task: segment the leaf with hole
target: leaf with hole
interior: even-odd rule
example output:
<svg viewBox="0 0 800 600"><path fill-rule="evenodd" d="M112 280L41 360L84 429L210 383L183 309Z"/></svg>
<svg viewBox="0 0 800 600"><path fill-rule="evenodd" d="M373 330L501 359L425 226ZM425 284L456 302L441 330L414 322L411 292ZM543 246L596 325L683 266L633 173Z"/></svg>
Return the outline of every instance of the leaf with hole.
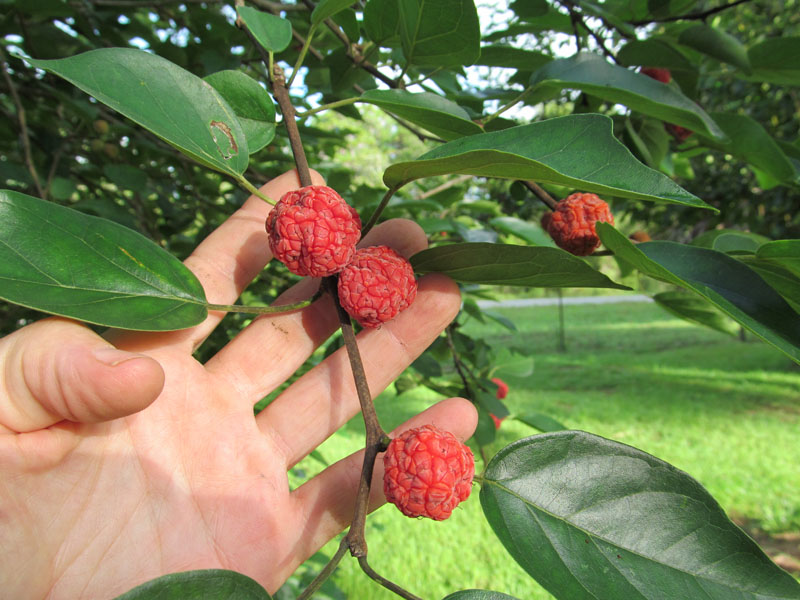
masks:
<svg viewBox="0 0 800 600"><path fill-rule="evenodd" d="M117 600L185 600L193 598L208 600L271 600L271 597L264 588L251 578L233 571L217 569L191 571L169 574L147 582L114 599Z"/></svg>
<svg viewBox="0 0 800 600"><path fill-rule="evenodd" d="M636 448L584 432L564 431L528 437L501 449L489 463L481 485L480 500L486 518L512 557L535 579L556 597L572 600L618 599L650 600L702 598L706 600L786 600L800 598L800 584L771 561L751 538L730 521L718 504L695 479L671 465Z"/></svg>
<svg viewBox="0 0 800 600"><path fill-rule="evenodd" d="M595 228L605 246L617 255L632 264L645 275L674 284L696 293L760 338L778 348L795 361L800 363L800 317L783 298L755 272L740 261L724 253L709 249L669 242L648 242L635 245L608 223L598 223Z"/></svg>
<svg viewBox="0 0 800 600"><path fill-rule="evenodd" d="M532 75L530 85L538 89L545 88L556 90L576 89L610 102L622 104L637 112L702 133L712 138L724 140L725 134L708 114L697 104L684 95L676 88L629 69L612 64L601 57L593 54L582 53L570 58L553 60Z"/></svg>
<svg viewBox="0 0 800 600"><path fill-rule="evenodd" d="M435 247L420 252L411 257L411 263L417 273L441 272L461 283L472 283L542 287L595 287L627 290L631 288L616 283L581 259L558 248L522 246L506 244L480 243L472 242Z"/></svg>
<svg viewBox="0 0 800 600"><path fill-rule="evenodd" d="M154 331L182 329L203 321L207 315L205 295L200 282L180 261L153 242L133 231L115 223L16 192L3 190L0 195L0 297L8 301L41 311L110 327Z"/></svg>
<svg viewBox="0 0 800 600"><path fill-rule="evenodd" d="M106 48L86 52L69 58L52 60L29 60L33 65L56 74L153 133L201 164L238 178L247 168L249 158L246 138L233 110L210 84L166 59L144 51L130 48Z"/></svg>
<svg viewBox="0 0 800 600"><path fill-rule="evenodd" d="M224 70L212 74L203 78L221 94L235 112L247 140L249 154L253 154L271 142L276 132L275 117L276 113L274 103L265 89L253 79L240 71Z"/></svg>
<svg viewBox="0 0 800 600"><path fill-rule="evenodd" d="M613 136L611 118L593 113L567 116L458 139L439 146L413 161L397 163L386 169L383 179L388 188L399 187L411 181L425 177L458 173L486 177L528 180L566 186L588 192L650 201L674 203L704 208L711 207L676 184L666 176L639 163L626 147Z"/></svg>

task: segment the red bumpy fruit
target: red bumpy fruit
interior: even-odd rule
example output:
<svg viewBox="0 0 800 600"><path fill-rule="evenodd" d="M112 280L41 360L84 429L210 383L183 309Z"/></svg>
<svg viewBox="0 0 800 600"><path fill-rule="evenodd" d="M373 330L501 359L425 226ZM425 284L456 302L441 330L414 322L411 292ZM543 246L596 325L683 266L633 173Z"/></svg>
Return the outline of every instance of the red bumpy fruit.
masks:
<svg viewBox="0 0 800 600"><path fill-rule="evenodd" d="M350 261L356 250L356 244L360 238L361 223L357 212L350 206L332 189L326 186L309 186L286 193L269 213L266 223L266 229L269 235L269 244L274 256L286 265L291 272L301 276L324 277L339 272Z"/></svg>
<svg viewBox="0 0 800 600"><path fill-rule="evenodd" d="M499 378L492 378L491 381L497 385L496 397L501 400L505 398L508 394L509 388L508 384ZM492 419L496 428L499 429L504 418L506 417L500 418L495 415L490 413L490 416Z"/></svg>
<svg viewBox="0 0 800 600"><path fill-rule="evenodd" d="M649 67L642 67L640 71L642 75L643 74L661 82L666 84L670 83L671 79L671 74L669 70L665 68Z"/></svg>
<svg viewBox="0 0 800 600"><path fill-rule="evenodd" d="M417 294L417 285L411 265L405 258L388 246L373 246L357 250L350 263L339 273L338 290L339 299L343 308L364 327L377 327L393 318L400 312L412 304Z"/></svg>
<svg viewBox="0 0 800 600"><path fill-rule="evenodd" d="M557 203L556 207L548 223L547 231L559 247L577 256L588 256L600 246L600 240L596 233L595 226L596 221L608 222L613 225L614 219L607 204L595 194L589 193L574 193Z"/></svg>
<svg viewBox="0 0 800 600"><path fill-rule="evenodd" d="M446 520L458 504L469 497L474 473L474 458L471 450L459 441L452 433L441 430L431 424L417 428L409 429L391 441L384 455L384 493L388 501L396 505L406 517L426 517L436 520Z"/></svg>
<svg viewBox="0 0 800 600"><path fill-rule="evenodd" d="M691 130L671 123L666 123L664 126L665 130L678 142L683 142L694 133Z"/></svg>

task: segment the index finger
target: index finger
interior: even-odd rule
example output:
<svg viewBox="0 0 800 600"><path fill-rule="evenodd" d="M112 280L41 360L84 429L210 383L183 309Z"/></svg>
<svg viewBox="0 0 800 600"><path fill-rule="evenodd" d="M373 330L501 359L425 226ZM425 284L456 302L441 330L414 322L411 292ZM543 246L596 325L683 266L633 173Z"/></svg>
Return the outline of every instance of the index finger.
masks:
<svg viewBox="0 0 800 600"><path fill-rule="evenodd" d="M183 263L196 275L203 287L209 304L231 305L246 287L261 271L272 257L264 224L272 206L256 196L250 196L247 201L201 243ZM225 315L225 311L209 311L208 317L200 324L190 329L158 335L136 332L119 332L113 336L114 343L140 346L142 341L157 339L159 346L170 345L184 346L191 352L211 333ZM261 187L262 193L276 201L289 191L302 187L296 170L292 170L277 177ZM320 174L312 170L312 184L323 185L325 181Z"/></svg>

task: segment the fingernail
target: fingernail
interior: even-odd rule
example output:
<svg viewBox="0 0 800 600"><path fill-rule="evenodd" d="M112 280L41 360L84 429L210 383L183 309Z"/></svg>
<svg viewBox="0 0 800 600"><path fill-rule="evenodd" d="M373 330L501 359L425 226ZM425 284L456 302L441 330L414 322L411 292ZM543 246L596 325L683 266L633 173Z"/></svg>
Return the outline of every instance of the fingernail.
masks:
<svg viewBox="0 0 800 600"><path fill-rule="evenodd" d="M128 360L142 357L143 355L123 351L110 346L94 350L93 355L99 361L110 366L115 366Z"/></svg>

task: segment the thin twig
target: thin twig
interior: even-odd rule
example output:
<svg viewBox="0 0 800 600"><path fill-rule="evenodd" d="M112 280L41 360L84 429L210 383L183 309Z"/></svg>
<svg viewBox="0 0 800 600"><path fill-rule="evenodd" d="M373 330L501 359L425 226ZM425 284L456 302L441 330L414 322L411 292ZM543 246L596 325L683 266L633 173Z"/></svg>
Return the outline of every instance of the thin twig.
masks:
<svg viewBox="0 0 800 600"><path fill-rule="evenodd" d="M392 197L401 186L396 186L387 191L378 206L372 214L368 222L362 228L362 233L361 231L362 238L366 235L377 222L381 214Z"/></svg>
<svg viewBox="0 0 800 600"><path fill-rule="evenodd" d="M452 331L453 325L451 324L446 327L445 331L447 344L453 358L454 365L462 381L463 386L468 397L474 400L474 394L468 381L467 375L464 371L464 367L459 354L455 346L452 336Z"/></svg>
<svg viewBox="0 0 800 600"><path fill-rule="evenodd" d="M723 11L748 2L752 0L736 0L736 1L709 9L692 13L661 18L629 22L630 25L637 26L646 25L652 23L663 23L684 20L700 20L704 21L709 17Z"/></svg>
<svg viewBox="0 0 800 600"><path fill-rule="evenodd" d="M555 210L557 202L549 193L534 182L529 180L521 182L531 191L545 204L552 210Z"/></svg>
<svg viewBox="0 0 800 600"><path fill-rule="evenodd" d="M302 186L310 186L312 182L308 162L303 147L296 121L296 114L288 93L282 69L278 65L274 65L272 76L272 90L280 108L297 169L300 182Z"/></svg>
<svg viewBox="0 0 800 600"><path fill-rule="evenodd" d="M414 595L375 572L367 562L366 556L358 557L358 562L365 574L366 574L372 579L394 593L407 600L420 600L422 599Z"/></svg>
<svg viewBox="0 0 800 600"><path fill-rule="evenodd" d="M366 431L365 453L356 501L354 517L346 539L352 555L358 557L367 556L367 547L364 534L374 463L378 454L386 449L389 441L388 436L381 427L374 406L350 317L338 301L337 281L335 277L328 277L323 280L323 286L330 294L335 304L345 345L354 379Z"/></svg>
<svg viewBox="0 0 800 600"><path fill-rule="evenodd" d="M6 55L0 47L0 68L4 79L8 87L17 112L17 116L20 128L20 134L26 166L31 176L39 197L46 200L46 194L42 186L33 160L29 136L26 119L26 114L15 85L8 71L6 61Z"/></svg>
<svg viewBox="0 0 800 600"><path fill-rule="evenodd" d="M298 597L297 600L309 600L313 595L332 574L345 554L348 550L347 540L343 537L336 552L323 569Z"/></svg>

